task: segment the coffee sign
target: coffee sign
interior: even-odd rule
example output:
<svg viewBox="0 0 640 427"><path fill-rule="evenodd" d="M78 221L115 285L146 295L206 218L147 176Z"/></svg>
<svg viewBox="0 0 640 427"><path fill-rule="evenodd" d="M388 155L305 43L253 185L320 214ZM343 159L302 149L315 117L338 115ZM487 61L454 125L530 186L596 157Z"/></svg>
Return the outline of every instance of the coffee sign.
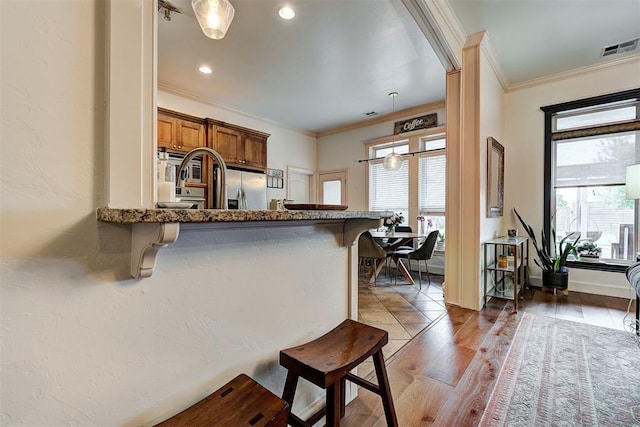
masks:
<svg viewBox="0 0 640 427"><path fill-rule="evenodd" d="M437 126L437 113L434 113L426 115L406 120L400 121L394 123L394 134L399 134L416 130L420 129L424 129Z"/></svg>

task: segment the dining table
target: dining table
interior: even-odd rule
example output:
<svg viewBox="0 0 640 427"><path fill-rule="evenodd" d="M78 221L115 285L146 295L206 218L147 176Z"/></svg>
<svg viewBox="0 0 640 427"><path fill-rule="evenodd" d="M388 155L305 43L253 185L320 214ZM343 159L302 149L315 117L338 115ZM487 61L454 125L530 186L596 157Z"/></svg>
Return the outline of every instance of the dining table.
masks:
<svg viewBox="0 0 640 427"><path fill-rule="evenodd" d="M385 241L399 239L418 239L425 238L428 236L414 232L395 232L371 230L370 232L373 238L377 241L384 244ZM410 273L410 272L404 264L396 258L392 260L396 263L398 269L409 283L409 284L414 285L415 283ZM382 269L384 263L379 263L375 269L372 269L372 273L368 283L374 283L377 276ZM384 249L384 245L382 245Z"/></svg>

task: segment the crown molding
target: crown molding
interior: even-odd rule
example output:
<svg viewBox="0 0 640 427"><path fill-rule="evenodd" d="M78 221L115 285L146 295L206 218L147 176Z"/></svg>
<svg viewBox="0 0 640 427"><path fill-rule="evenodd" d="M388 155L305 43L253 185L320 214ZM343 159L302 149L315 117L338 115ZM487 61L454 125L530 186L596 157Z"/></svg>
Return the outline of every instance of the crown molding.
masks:
<svg viewBox="0 0 640 427"><path fill-rule="evenodd" d="M375 117L367 120L349 124L317 133L317 138L318 138L357 129L392 120L394 119L394 113L384 115ZM395 112L395 119L399 118L445 108L445 101L439 101L433 103L425 104Z"/></svg>
<svg viewBox="0 0 640 427"><path fill-rule="evenodd" d="M503 71L494 49L490 41L489 34L485 29L481 31L468 36L463 49L474 47L479 45L482 52L486 58L501 86L504 92L508 92L509 83L507 78Z"/></svg>
<svg viewBox="0 0 640 427"><path fill-rule="evenodd" d="M160 82L158 82L158 90L173 94L181 97L222 109L256 120L273 125L316 138L319 137L317 133L301 129L285 124L268 119L237 109L216 102L208 98L188 92Z"/></svg>
<svg viewBox="0 0 640 427"><path fill-rule="evenodd" d="M491 42L490 41L489 33L486 32L481 45L481 49L485 55L499 82L504 91L507 92L510 86L509 81L504 72L503 69Z"/></svg>
<svg viewBox="0 0 640 427"><path fill-rule="evenodd" d="M604 62L574 69L567 71L549 75L534 79L509 85L508 92L519 90L566 79L597 72L629 63L637 62L640 67L640 53L637 54L629 55Z"/></svg>
<svg viewBox="0 0 640 427"><path fill-rule="evenodd" d="M402 2L413 18L433 49L446 71L449 72L460 69L461 65L461 50L466 36L460 24L448 3L446 0L402 0Z"/></svg>
<svg viewBox="0 0 640 427"><path fill-rule="evenodd" d="M448 0L423 0L427 3L432 5L433 9L437 10L447 26L448 30L449 30L459 46L464 46L467 36L460 22L454 12Z"/></svg>

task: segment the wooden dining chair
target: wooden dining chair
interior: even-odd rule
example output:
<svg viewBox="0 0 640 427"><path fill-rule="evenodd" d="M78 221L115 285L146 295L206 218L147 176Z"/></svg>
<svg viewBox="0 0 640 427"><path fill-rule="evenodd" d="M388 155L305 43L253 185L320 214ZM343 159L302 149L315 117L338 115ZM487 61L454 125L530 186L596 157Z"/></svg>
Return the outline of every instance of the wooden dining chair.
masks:
<svg viewBox="0 0 640 427"><path fill-rule="evenodd" d="M419 279L420 287L421 289L421 273L420 262L424 260L426 271L430 286L430 275L427 261L431 259L433 254L439 233L438 229L429 233L423 243L416 249L399 249L393 252L392 256L396 263L395 283L397 283L398 269L398 263L402 262L402 259L406 259L409 261L407 271L410 271L410 260L416 260L418 265Z"/></svg>
<svg viewBox="0 0 640 427"><path fill-rule="evenodd" d="M366 231L359 236L358 245L359 268L367 261L371 261L372 273L374 276L374 284L377 284L377 275L376 273L378 265L386 260L388 253L375 241L370 232Z"/></svg>

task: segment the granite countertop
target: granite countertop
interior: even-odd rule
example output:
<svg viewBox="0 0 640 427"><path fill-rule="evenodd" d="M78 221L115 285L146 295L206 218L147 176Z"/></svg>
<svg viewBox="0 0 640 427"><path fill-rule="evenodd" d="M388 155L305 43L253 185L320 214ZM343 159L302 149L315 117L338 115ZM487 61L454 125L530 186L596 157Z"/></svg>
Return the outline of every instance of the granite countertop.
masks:
<svg viewBox="0 0 640 427"><path fill-rule="evenodd" d="M97 219L104 222L128 224L141 223L208 223L241 222L278 221L336 220L359 219L379 219L391 216L392 212L382 211L349 211L327 210L287 210L283 211L271 210L230 210L208 209L121 209L104 207L97 210Z"/></svg>

